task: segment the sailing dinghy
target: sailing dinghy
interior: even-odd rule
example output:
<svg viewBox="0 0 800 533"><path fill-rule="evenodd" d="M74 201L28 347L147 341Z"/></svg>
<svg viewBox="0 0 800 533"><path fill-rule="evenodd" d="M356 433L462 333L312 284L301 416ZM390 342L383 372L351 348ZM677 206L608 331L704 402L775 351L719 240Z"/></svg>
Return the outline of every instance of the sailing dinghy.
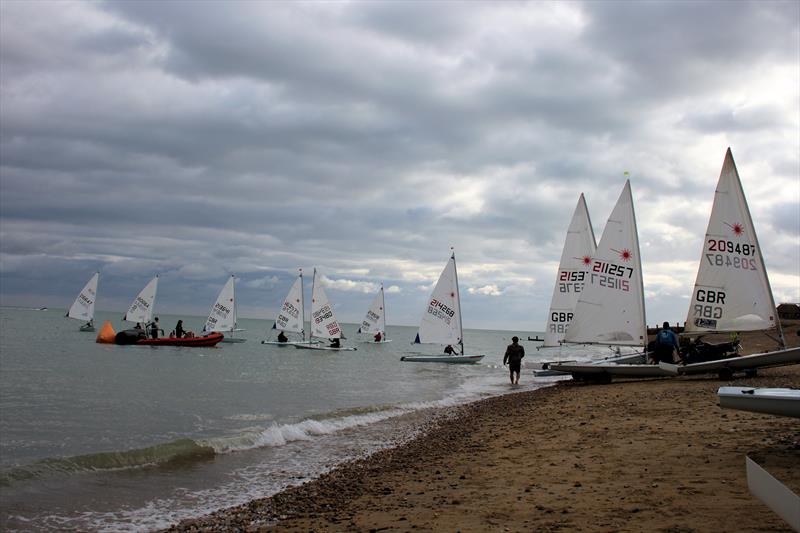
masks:
<svg viewBox="0 0 800 533"><path fill-rule="evenodd" d="M312 280L311 323L311 330L309 338L312 340L315 338L332 340L337 339L345 339L343 332L337 321L327 296L322 285L316 282L316 269L314 269ZM326 346L319 344L294 344L295 348L301 349L337 351L354 351L358 349L354 347L336 346Z"/></svg>
<svg viewBox="0 0 800 533"><path fill-rule="evenodd" d="M144 328L152 319L153 315L154 304L156 297L158 282L158 275L156 275L141 291L134 300L123 318L124 321L141 324Z"/></svg>
<svg viewBox="0 0 800 533"><path fill-rule="evenodd" d="M232 274L221 290L212 308L203 328L203 334L215 332L230 333L230 335L225 335L221 342L226 343L241 343L247 340L240 337L233 337L233 333L244 330L237 328L237 311L235 295L235 276Z"/></svg>
<svg viewBox="0 0 800 533"><path fill-rule="evenodd" d="M99 272L96 272L85 285L70 308L65 316L67 317L87 322L83 325L78 330L85 332L95 332L94 321L95 303L99 277Z"/></svg>
<svg viewBox="0 0 800 533"><path fill-rule="evenodd" d="M546 330L544 336L543 348L560 346L572 319L578 299L584 287L597 247L595 238L584 196L581 194L573 214L566 236L549 310Z"/></svg>
<svg viewBox="0 0 800 533"><path fill-rule="evenodd" d="M366 315L359 328L358 333L370 337L361 341L364 342L379 344L388 343L392 340L386 338L385 301L383 284L380 289L369 308ZM380 341L373 340L380 333Z"/></svg>
<svg viewBox="0 0 800 533"><path fill-rule="evenodd" d="M458 364L474 364L480 362L485 355L467 355L464 350L462 321L455 255L453 251L427 303L414 344L429 343L455 347L460 346L460 354L450 355L410 355L401 357L401 361L412 362L428 362Z"/></svg>
<svg viewBox="0 0 800 533"><path fill-rule="evenodd" d="M681 365L662 363L661 367L677 374L717 373L723 378L729 378L734 370L753 371L760 367L800 363L800 347L787 350L758 239L731 150L728 148L717 185L712 209L703 245L699 266L686 321L684 335L750 331L776 332L781 349L776 351Z"/></svg>
<svg viewBox="0 0 800 533"><path fill-rule="evenodd" d="M644 363L647 341L643 281L640 250L630 180L626 180L624 187L608 220L585 280L584 286L576 304L574 315L565 334L565 342L575 343L633 347L641 349L641 353L635 356ZM550 369L560 372L571 373L574 379L609 381L612 376L643 377L670 376L669 372L654 364L632 364L629 357L615 362L607 361L600 363L554 363L549 365Z"/></svg>
<svg viewBox="0 0 800 533"><path fill-rule="evenodd" d="M304 320L304 301L303 278L302 268L300 269L298 278L294 282L289 291L273 324L272 329L286 333L292 333L301 335L301 340L287 340L285 343L277 340L263 340L261 344L283 346L315 344L319 341L305 339Z"/></svg>

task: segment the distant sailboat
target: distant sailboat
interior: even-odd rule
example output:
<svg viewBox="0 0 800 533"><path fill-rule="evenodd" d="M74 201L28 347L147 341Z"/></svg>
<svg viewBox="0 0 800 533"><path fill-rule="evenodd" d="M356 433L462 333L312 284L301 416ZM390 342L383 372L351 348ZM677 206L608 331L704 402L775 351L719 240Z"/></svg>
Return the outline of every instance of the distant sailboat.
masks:
<svg viewBox="0 0 800 533"><path fill-rule="evenodd" d="M380 289L369 308L365 317L357 333L366 335L370 337L361 342L382 343L387 343L392 341L386 338L385 302L383 284ZM379 333L381 335L380 340L374 340Z"/></svg>
<svg viewBox="0 0 800 533"><path fill-rule="evenodd" d="M453 347L460 346L460 354L452 355L413 355L401 357L401 361L416 362L430 362L472 364L480 362L484 355L467 355L464 350L460 300L455 255L453 251L429 299L417 334L414 343L430 343Z"/></svg>
<svg viewBox="0 0 800 533"><path fill-rule="evenodd" d="M555 347L560 345L564 338L569 325L573 317L576 304L583 289L592 264L592 258L595 254L597 247L594 233L583 193L581 194L572 216L563 247L557 275L548 315L547 324L542 347Z"/></svg>
<svg viewBox="0 0 800 533"><path fill-rule="evenodd" d="M221 342L234 343L241 343L247 340L240 337L233 337L233 332L242 330L236 328L237 324L237 311L235 295L235 276L232 274L221 290L214 304L203 328L203 333L218 332L226 334Z"/></svg>
<svg viewBox="0 0 800 533"><path fill-rule="evenodd" d="M316 269L314 269L312 280L311 323L311 328L310 339L328 339L332 341L331 346L304 344L295 344L295 348L318 350L351 351L357 350L355 347L348 347L333 345L339 343L339 339L345 339L343 332L336 318L332 307L321 283L316 283Z"/></svg>
<svg viewBox="0 0 800 533"><path fill-rule="evenodd" d="M80 327L80 331L91 332L95 331L94 322L95 305L99 276L99 272L96 272L86 284L79 294L65 316L71 318L87 322Z"/></svg>
<svg viewBox="0 0 800 533"><path fill-rule="evenodd" d="M301 335L301 340L287 340L284 342L277 340L263 340L261 344L285 346L300 344L314 344L318 341L306 340L305 336L304 321L304 303L303 274L301 269L297 278L291 287L284 301L271 329L285 333L292 333Z"/></svg>
<svg viewBox="0 0 800 533"><path fill-rule="evenodd" d="M153 318L154 305L156 297L158 282L158 275L156 275L141 291L134 300L122 319L128 322L139 323L143 327L147 325Z"/></svg>

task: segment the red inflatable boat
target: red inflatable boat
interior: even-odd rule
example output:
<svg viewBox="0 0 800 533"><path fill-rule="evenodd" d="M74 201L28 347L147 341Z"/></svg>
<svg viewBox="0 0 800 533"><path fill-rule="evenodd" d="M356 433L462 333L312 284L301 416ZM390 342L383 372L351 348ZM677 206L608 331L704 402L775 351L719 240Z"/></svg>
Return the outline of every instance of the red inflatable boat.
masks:
<svg viewBox="0 0 800 533"><path fill-rule="evenodd" d="M186 338L166 337L154 339L149 338L137 340L136 345L167 346L207 347L211 347L222 341L224 335L218 332L214 332L207 335Z"/></svg>

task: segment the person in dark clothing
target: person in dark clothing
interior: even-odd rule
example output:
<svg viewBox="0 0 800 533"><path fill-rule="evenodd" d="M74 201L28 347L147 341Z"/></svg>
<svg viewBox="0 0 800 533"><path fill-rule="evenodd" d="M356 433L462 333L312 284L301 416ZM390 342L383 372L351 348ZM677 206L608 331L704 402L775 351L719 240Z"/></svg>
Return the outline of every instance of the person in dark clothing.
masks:
<svg viewBox="0 0 800 533"><path fill-rule="evenodd" d="M340 348L340 339L338 338L332 338L334 339L330 339L330 347L333 348Z"/></svg>
<svg viewBox="0 0 800 533"><path fill-rule="evenodd" d="M382 338L382 335L380 331L376 333L374 337L374 341L377 343L381 342Z"/></svg>
<svg viewBox="0 0 800 533"><path fill-rule="evenodd" d="M654 352L654 357L656 364L662 362L673 363L675 351L680 357L680 347L677 335L669 328L669 322L663 322L663 329L657 333L655 341Z"/></svg>
<svg viewBox="0 0 800 533"><path fill-rule="evenodd" d="M183 338L186 332L185 331L183 327L183 321L179 320L177 323L175 330L175 337L178 338Z"/></svg>
<svg viewBox="0 0 800 533"><path fill-rule="evenodd" d="M444 349L444 353L448 355L459 355L458 352L454 349L452 345L447 345Z"/></svg>
<svg viewBox="0 0 800 533"><path fill-rule="evenodd" d="M159 335L159 332L163 333L163 329L160 328L159 319L158 317L155 317L153 322L149 324L149 332L152 339L157 339Z"/></svg>
<svg viewBox="0 0 800 533"><path fill-rule="evenodd" d="M512 339L512 344L508 345L504 356L503 363L504 365L508 364L509 367L511 384L518 384L521 371L521 362L525 355L524 347L518 344L519 338L515 336Z"/></svg>
<svg viewBox="0 0 800 533"><path fill-rule="evenodd" d="M277 341L283 343L288 342L288 338L283 331L280 331L280 332L277 337Z"/></svg>

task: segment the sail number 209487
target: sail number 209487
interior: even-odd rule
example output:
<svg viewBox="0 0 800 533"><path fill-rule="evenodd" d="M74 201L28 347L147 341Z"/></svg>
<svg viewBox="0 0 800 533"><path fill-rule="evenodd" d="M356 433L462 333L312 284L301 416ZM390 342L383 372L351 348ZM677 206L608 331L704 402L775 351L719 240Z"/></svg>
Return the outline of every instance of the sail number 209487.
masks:
<svg viewBox="0 0 800 533"><path fill-rule="evenodd" d="M728 254L712 253L706 253L705 256L710 265L720 267L726 267L738 269L756 271L757 269L756 260L753 258L732 256Z"/></svg>

